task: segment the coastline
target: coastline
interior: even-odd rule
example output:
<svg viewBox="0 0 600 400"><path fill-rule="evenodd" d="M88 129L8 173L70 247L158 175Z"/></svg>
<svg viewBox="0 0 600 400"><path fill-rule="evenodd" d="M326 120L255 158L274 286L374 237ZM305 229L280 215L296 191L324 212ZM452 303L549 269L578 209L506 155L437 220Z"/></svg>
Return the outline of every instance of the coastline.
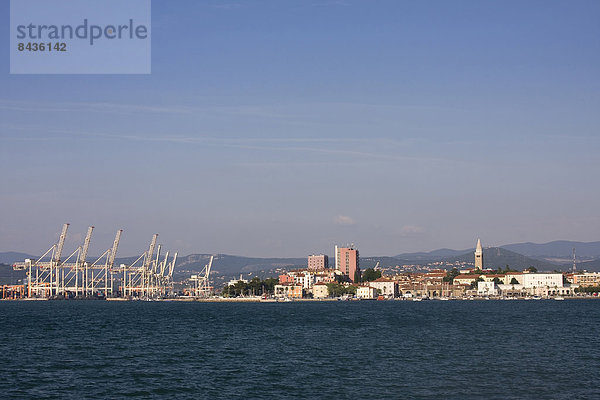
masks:
<svg viewBox="0 0 600 400"><path fill-rule="evenodd" d="M204 298L180 297L179 298L146 300L138 299L115 298L97 299L60 299L38 298L30 298L0 299L0 302L17 302L40 301L84 301L88 300L93 301L126 302L189 302L212 303L264 303L317 302L391 302L413 302L413 299L405 299L399 298L382 300L372 299L359 299L355 298L351 299L327 298L321 299L267 299L248 297L224 298ZM548 300L587 300L591 299L595 300L600 299L598 296L579 296L575 297L566 297L562 299L548 298L535 299L531 298L458 298L446 299L452 301L525 301ZM434 298L426 300L425 302L439 302L443 300Z"/></svg>

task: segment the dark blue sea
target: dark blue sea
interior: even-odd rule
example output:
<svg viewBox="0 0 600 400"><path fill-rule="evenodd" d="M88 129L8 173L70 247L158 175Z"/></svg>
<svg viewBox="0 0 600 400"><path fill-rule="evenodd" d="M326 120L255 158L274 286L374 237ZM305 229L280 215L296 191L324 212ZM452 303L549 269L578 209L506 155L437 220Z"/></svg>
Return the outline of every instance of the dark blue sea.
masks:
<svg viewBox="0 0 600 400"><path fill-rule="evenodd" d="M157 302L52 301L44 302L0 302L0 397L16 399L110 399L133 398L224 399L600 399L600 301L596 300L538 301L312 302L232 304L211 303Z"/></svg>

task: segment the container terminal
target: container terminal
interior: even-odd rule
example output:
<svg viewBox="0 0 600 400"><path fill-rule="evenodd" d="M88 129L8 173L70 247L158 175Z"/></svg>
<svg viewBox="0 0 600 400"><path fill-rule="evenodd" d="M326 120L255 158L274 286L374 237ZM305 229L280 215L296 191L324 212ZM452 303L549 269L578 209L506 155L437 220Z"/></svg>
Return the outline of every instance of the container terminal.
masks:
<svg viewBox="0 0 600 400"><path fill-rule="evenodd" d="M70 223L64 223L58 242L54 244L38 259L26 259L22 262L13 264L13 270L25 270L27 278L24 285L3 286L0 292L1 298L52 299L145 299L156 299L174 296L173 281L173 273L177 258L176 252L169 261L169 251L161 258L161 245L157 243L158 234L153 234L148 250L143 253L132 263L115 266L115 259L123 229L117 230L112 246L93 262L88 261L88 251L94 227L89 227L83 243L67 257L63 259L63 250ZM205 277L197 276L197 292L202 292L208 280L208 273Z"/></svg>

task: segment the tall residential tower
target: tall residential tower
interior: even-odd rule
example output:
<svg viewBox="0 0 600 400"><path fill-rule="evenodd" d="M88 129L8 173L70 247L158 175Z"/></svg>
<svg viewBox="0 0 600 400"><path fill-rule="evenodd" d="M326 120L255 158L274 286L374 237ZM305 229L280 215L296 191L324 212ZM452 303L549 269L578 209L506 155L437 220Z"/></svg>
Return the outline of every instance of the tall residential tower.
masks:
<svg viewBox="0 0 600 400"><path fill-rule="evenodd" d="M357 249L353 248L353 246L349 247L338 247L336 244L335 249L335 269L339 271L353 282L357 282L360 281L359 252Z"/></svg>
<svg viewBox="0 0 600 400"><path fill-rule="evenodd" d="M317 271L322 271L329 268L328 255L324 255L320 254L322 255L309 255L308 258L308 270Z"/></svg>

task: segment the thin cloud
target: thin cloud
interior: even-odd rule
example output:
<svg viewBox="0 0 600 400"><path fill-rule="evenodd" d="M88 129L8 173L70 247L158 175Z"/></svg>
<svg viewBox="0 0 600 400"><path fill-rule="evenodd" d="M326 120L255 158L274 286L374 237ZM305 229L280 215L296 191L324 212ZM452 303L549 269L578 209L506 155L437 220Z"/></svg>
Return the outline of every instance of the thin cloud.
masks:
<svg viewBox="0 0 600 400"><path fill-rule="evenodd" d="M92 112L133 113L190 114L197 115L203 113L208 113L213 115L264 118L304 123L308 120L313 125L331 126L331 122L325 123L320 122L318 117L315 121L315 116L324 115L324 110L329 109L335 112L347 112L354 116L357 110L371 112L384 112L387 117L397 121L395 116L399 110L429 109L427 110L451 109L447 107L426 106L406 104L378 104L343 102L322 102L294 103L279 105L252 105L246 104L229 106L199 105L189 106L176 104L162 105L97 102L52 102L0 99L0 110L27 112L71 112L75 110L83 110Z"/></svg>
<svg viewBox="0 0 600 400"><path fill-rule="evenodd" d="M406 161L440 161L440 159L429 157L420 157L396 155L363 151L332 148L301 146L270 146L264 145L270 143L292 143L329 142L338 143L339 139L334 138L330 139L283 138L225 138L203 137L165 136L122 135L111 135L112 137L143 141L164 142L195 144L205 144L209 143L221 145L227 147L232 147L250 150L288 151L317 153L355 157L369 158L379 160ZM356 141L372 143L377 143L379 139L373 138L368 139L356 139ZM389 139L383 139L382 143L389 143Z"/></svg>
<svg viewBox="0 0 600 400"><path fill-rule="evenodd" d="M420 236L424 234L426 232L425 228L421 226L411 225L405 225L401 228L400 232L401 236L408 237Z"/></svg>
<svg viewBox="0 0 600 400"><path fill-rule="evenodd" d="M333 220L335 224L340 225L355 225L356 223L356 221L351 217L350 216L338 215L339 216L335 216Z"/></svg>
<svg viewBox="0 0 600 400"><path fill-rule="evenodd" d="M94 112L109 112L122 114L139 113L157 113L180 114L190 114L194 113L195 109L191 107L181 106L155 106L119 103L71 103L67 102L63 103L52 103L36 102L16 101L0 100L0 110L27 112L71 112L74 110L82 110Z"/></svg>
<svg viewBox="0 0 600 400"><path fill-rule="evenodd" d="M314 6L348 6L351 4L344 0L330 0L329 1L325 1L315 2L311 4Z"/></svg>
<svg viewBox="0 0 600 400"><path fill-rule="evenodd" d="M60 135L94 138L101 138L109 140L127 140L145 142L159 142L180 144L207 145L262 151L291 152L313 153L349 157L355 163L358 159L378 161L394 161L398 162L407 161L421 162L425 161L434 162L445 161L440 158L431 157L407 156L400 154L386 154L390 145L405 146L410 140L405 141L383 138L354 138L344 139L345 143L361 144L375 146L373 151L356 150L352 145L349 149L340 148L340 138L303 138L299 137L283 138L224 138L205 136L150 135L132 134L113 134L93 132L75 131L60 129L51 129L40 127L45 132ZM31 136L20 134L15 137L9 137L5 132L0 132L4 140L29 141L41 141L54 140L56 136L52 137L35 135ZM322 145L330 143L337 145L329 147ZM8 130L17 130L14 126ZM309 147L305 144L315 144Z"/></svg>
<svg viewBox="0 0 600 400"><path fill-rule="evenodd" d="M219 4L215 4L211 5L211 9L212 8L223 10L235 10L243 8L245 5L241 3L217 3Z"/></svg>

